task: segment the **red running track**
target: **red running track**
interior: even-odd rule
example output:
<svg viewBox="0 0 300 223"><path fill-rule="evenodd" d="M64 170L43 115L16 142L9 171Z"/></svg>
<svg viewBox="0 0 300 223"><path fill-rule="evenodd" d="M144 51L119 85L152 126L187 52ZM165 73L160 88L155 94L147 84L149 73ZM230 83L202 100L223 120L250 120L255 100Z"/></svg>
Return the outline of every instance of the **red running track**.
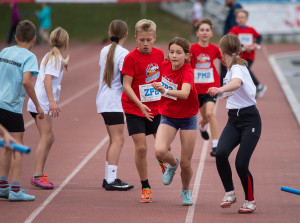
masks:
<svg viewBox="0 0 300 223"><path fill-rule="evenodd" d="M181 191L180 170L178 170L173 182L168 186L164 186L161 181L162 174L160 168L156 162L153 149L154 141L152 137L148 136L148 158L149 178L152 189L153 203L149 204L143 204L139 203L141 188L134 162L134 147L125 127L125 145L121 155L118 172L118 177L135 186L133 190L126 192L106 191L100 187L104 176L105 153L108 139L104 123L101 116L96 113L95 99L98 87L99 69L98 62L101 46L94 44L72 46L69 50L70 58L69 72L65 74L62 85L62 92L60 103L62 111L60 117L53 122L53 127L56 140L50 153L45 169L50 179L56 186L54 190L41 190L29 184L34 168L34 154L39 138L38 131L29 114L24 111L24 116L26 127L24 142L32 148L32 153L24 158L23 164L22 187L28 189L28 193L36 195L35 202L23 202L15 203L9 202L5 199L0 199L0 222L97 222L166 222L270 222L298 222L300 217L299 206L299 196L279 191L282 185L294 188L300 189L300 132L299 127L286 100L267 58L270 53L276 53L298 50L294 45L266 45L257 54L257 58L253 66L253 70L261 82L268 85L268 90L263 98L258 101L258 107L262 116L263 130L261 138L250 164L250 168L254 177L254 195L257 202L257 209L253 214L241 215L236 212L242 204L244 198L241 184L234 169L234 163L235 151L231 156L234 181L238 202L229 209L221 209L219 205L224 193L216 168L214 159L209 156L211 144L203 141L198 135L192 163L194 171L191 188L195 205L188 207L181 206L180 189ZM217 108L217 116L220 134L224 126L227 118L224 100L219 100ZM47 51L48 47L35 47L33 50L39 61ZM171 147L176 156L180 155L179 138L177 136ZM166 51L167 44L158 45ZM134 45L127 45L127 49L133 49Z"/></svg>

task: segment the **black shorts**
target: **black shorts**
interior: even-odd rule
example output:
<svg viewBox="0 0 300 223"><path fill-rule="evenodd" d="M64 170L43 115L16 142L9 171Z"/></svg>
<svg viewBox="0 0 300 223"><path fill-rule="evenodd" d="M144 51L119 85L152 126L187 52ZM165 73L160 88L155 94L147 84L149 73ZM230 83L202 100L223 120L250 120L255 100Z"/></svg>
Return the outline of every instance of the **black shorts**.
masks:
<svg viewBox="0 0 300 223"><path fill-rule="evenodd" d="M34 119L35 119L38 114L38 113L33 112L29 112Z"/></svg>
<svg viewBox="0 0 300 223"><path fill-rule="evenodd" d="M122 112L102 112L104 113L100 113L103 117L104 121L106 125L115 125L124 124L124 113Z"/></svg>
<svg viewBox="0 0 300 223"><path fill-rule="evenodd" d="M213 96L213 97L208 94L198 94L199 108L200 108L206 103L209 101L216 103L217 99L217 95Z"/></svg>
<svg viewBox="0 0 300 223"><path fill-rule="evenodd" d="M158 115L154 117L153 121L151 122L146 118L131 114L124 114L126 115L127 125L129 136L136 134L143 133L144 133L147 135L156 134L158 127L160 123L161 116L159 113Z"/></svg>
<svg viewBox="0 0 300 223"><path fill-rule="evenodd" d="M1 124L10 132L24 132L25 130L23 116L22 114L11 112L0 108L0 124Z"/></svg>

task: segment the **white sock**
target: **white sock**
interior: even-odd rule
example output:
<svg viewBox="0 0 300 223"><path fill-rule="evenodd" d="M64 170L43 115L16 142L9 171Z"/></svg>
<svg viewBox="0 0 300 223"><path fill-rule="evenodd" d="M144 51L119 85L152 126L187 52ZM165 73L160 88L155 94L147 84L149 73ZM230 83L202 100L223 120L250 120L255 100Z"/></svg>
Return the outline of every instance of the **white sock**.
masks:
<svg viewBox="0 0 300 223"><path fill-rule="evenodd" d="M108 164L108 161L105 161L105 179L107 180Z"/></svg>
<svg viewBox="0 0 300 223"><path fill-rule="evenodd" d="M118 166L114 165L108 165L107 178L107 183L109 184L113 182L116 178L117 174L117 170Z"/></svg>
<svg viewBox="0 0 300 223"><path fill-rule="evenodd" d="M212 140L213 148L216 148L218 144L218 140Z"/></svg>
<svg viewBox="0 0 300 223"><path fill-rule="evenodd" d="M206 125L203 127L202 128L201 124L199 124L199 128L201 132L203 132L207 130L207 126Z"/></svg>

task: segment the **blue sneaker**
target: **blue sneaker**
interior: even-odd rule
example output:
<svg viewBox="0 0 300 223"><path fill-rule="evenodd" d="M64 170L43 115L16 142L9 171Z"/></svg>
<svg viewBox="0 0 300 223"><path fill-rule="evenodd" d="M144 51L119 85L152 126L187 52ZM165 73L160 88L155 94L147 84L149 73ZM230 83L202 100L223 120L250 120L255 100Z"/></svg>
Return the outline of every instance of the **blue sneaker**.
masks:
<svg viewBox="0 0 300 223"><path fill-rule="evenodd" d="M19 192L10 191L9 194L9 198L8 196L9 201L31 201L35 200L35 196L27 194L26 194L24 190L20 190Z"/></svg>
<svg viewBox="0 0 300 223"><path fill-rule="evenodd" d="M185 206L189 206L193 205L193 202L191 198L191 194L189 190L182 190L181 193L182 201L182 205Z"/></svg>
<svg viewBox="0 0 300 223"><path fill-rule="evenodd" d="M176 166L172 166L169 164L164 174L163 173L162 181L163 179L163 184L168 185L172 182L173 178L173 177L175 174L176 169L178 168L179 162L178 158L176 158L177 163Z"/></svg>
<svg viewBox="0 0 300 223"><path fill-rule="evenodd" d="M9 193L11 188L10 189L10 184L8 187L4 188L0 188L0 197L3 198L8 198L9 197Z"/></svg>

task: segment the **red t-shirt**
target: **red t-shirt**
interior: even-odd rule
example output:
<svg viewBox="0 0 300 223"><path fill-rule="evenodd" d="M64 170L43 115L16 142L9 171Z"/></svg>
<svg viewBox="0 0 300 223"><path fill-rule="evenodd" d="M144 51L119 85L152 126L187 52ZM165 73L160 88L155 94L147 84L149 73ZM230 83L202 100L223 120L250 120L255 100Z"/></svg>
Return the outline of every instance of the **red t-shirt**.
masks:
<svg viewBox="0 0 300 223"><path fill-rule="evenodd" d="M191 117L198 114L199 103L196 89L194 83L194 79L193 70L189 63L185 63L179 70L173 71L172 69L172 65L170 61L164 61L161 66L162 76L162 82L164 87L170 89L174 89L181 90L183 83L189 83L191 86L191 90L189 95L186 100L177 98L176 100L163 96L161 98L159 109L159 113L165 116L172 118L186 118Z"/></svg>
<svg viewBox="0 0 300 223"><path fill-rule="evenodd" d="M192 67L194 70L194 78L195 84L197 91L198 94L206 94L209 88L212 87L220 87L220 79L217 71L215 67L213 62L216 58L221 59L222 57L219 49L218 46L208 43L210 44L206 47L202 47L198 43L191 45L190 54L191 52L191 63Z"/></svg>
<svg viewBox="0 0 300 223"><path fill-rule="evenodd" d="M254 28L247 26L242 27L238 26L234 26L229 32L230 34L234 34L238 36L242 45L250 45L254 44L256 38L260 37L260 35ZM246 60L248 59L254 61L255 55L255 51L253 50L250 52L242 51L239 55L241 58Z"/></svg>
<svg viewBox="0 0 300 223"><path fill-rule="evenodd" d="M161 64L164 60L164 54L162 50L156 48L152 48L152 52L149 54L143 54L136 48L127 55L124 60L122 71L122 75L128 75L133 77L132 83L131 87L140 101L140 95L139 86L142 85L149 84L153 82L161 82L161 75L160 71ZM131 114L139 116L144 117L141 111L135 103L128 97L124 91L123 92L122 97L121 102L122 100L122 105L125 113ZM151 112L155 117L158 113L158 109L159 101L151 101L149 102L142 102L146 105L151 109Z"/></svg>

